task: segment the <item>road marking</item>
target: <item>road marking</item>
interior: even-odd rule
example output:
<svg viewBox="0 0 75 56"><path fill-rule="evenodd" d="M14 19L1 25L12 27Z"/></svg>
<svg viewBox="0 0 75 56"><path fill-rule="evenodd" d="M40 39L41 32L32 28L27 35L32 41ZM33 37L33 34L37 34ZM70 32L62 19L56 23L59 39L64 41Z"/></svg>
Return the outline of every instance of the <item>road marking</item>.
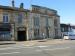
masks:
<svg viewBox="0 0 75 56"><path fill-rule="evenodd" d="M67 49L71 47L66 47L64 48L59 48L47 49L43 49L39 50L39 49L35 51L40 52L41 52L45 50L45 51L49 51L60 50Z"/></svg>
<svg viewBox="0 0 75 56"><path fill-rule="evenodd" d="M17 47L13 47L1 48L0 50L6 50L13 49L17 49L28 48L35 48L33 47L27 47L15 46Z"/></svg>
<svg viewBox="0 0 75 56"><path fill-rule="evenodd" d="M43 49L46 50L52 50L50 51L55 50L61 50L70 48L71 47L66 47L64 48L60 48L48 49Z"/></svg>
<svg viewBox="0 0 75 56"><path fill-rule="evenodd" d="M21 49L19 48L7 47L9 48L1 48L0 50L4 50L15 49Z"/></svg>
<svg viewBox="0 0 75 56"><path fill-rule="evenodd" d="M0 55L12 54L17 54L21 52L12 52L10 53L0 53Z"/></svg>
<svg viewBox="0 0 75 56"><path fill-rule="evenodd" d="M47 47L49 46L36 46L42 48Z"/></svg>
<svg viewBox="0 0 75 56"><path fill-rule="evenodd" d="M12 46L15 48L32 48L34 47L26 46Z"/></svg>

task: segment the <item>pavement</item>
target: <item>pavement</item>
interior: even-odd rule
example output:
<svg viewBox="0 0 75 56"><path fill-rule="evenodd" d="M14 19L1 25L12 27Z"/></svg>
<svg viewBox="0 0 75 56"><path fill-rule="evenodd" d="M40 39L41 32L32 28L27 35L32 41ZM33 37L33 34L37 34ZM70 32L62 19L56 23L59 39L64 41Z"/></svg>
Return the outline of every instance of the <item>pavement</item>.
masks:
<svg viewBox="0 0 75 56"><path fill-rule="evenodd" d="M2 45L13 44L17 44L21 45L19 44L23 45L22 44L26 46L34 46L43 45L47 45L60 44L68 43L72 40L67 40L59 39L55 39L49 40L45 39L43 40L37 40L25 41L0 41L0 45Z"/></svg>
<svg viewBox="0 0 75 56"><path fill-rule="evenodd" d="M62 44L66 43L64 44L71 42L71 40L67 40L59 39L55 39L49 40L45 39L43 40L38 40L26 41L20 42L16 42L16 44L20 44L18 45L22 44L26 46L32 46L45 45L51 45L58 44Z"/></svg>

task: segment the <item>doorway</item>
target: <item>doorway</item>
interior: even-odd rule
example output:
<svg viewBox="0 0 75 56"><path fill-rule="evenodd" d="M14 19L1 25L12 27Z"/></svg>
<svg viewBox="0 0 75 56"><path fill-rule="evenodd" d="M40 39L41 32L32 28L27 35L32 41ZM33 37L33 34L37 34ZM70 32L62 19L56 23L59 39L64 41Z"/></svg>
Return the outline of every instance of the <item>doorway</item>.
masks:
<svg viewBox="0 0 75 56"><path fill-rule="evenodd" d="M26 31L18 31L17 36L18 34L18 41L26 41L27 39L26 35Z"/></svg>

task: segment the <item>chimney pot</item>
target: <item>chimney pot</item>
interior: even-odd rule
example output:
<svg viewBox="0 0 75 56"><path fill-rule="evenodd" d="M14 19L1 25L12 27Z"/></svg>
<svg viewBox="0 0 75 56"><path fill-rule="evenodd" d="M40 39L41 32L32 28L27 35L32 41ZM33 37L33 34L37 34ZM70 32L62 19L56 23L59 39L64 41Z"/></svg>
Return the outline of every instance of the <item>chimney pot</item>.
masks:
<svg viewBox="0 0 75 56"><path fill-rule="evenodd" d="M12 0L12 7L16 6L14 4L14 0Z"/></svg>
<svg viewBox="0 0 75 56"><path fill-rule="evenodd" d="M24 3L21 3L20 6L20 8L24 8Z"/></svg>

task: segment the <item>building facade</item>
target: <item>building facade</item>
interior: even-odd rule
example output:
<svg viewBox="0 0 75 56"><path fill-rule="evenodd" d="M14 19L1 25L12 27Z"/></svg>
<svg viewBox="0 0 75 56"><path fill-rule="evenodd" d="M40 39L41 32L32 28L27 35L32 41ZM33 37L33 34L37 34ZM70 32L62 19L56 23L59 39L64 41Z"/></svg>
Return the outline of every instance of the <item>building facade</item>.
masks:
<svg viewBox="0 0 75 56"><path fill-rule="evenodd" d="M41 39L50 38L51 39L60 37L61 36L60 32L61 34L60 27L60 16L58 15L56 10L50 9L48 8L35 5L32 5L32 9L30 10L25 9L23 8L23 4L21 4L20 8L15 7L13 6L14 7L4 6L0 6L0 40L18 40L22 41L26 40Z"/></svg>
<svg viewBox="0 0 75 56"><path fill-rule="evenodd" d="M62 39L64 35L68 35L68 33L72 33L72 26L69 24L60 24L61 29L61 33L62 37Z"/></svg>
<svg viewBox="0 0 75 56"><path fill-rule="evenodd" d="M50 9L48 8L35 5L32 5L32 7L30 15L30 25L29 23L30 27L29 26L31 34L28 36L32 36L30 38L32 37L32 39L38 39L51 38L51 39L55 38L59 38L61 36L60 31L61 33L60 28L60 16L58 15L56 10Z"/></svg>
<svg viewBox="0 0 75 56"><path fill-rule="evenodd" d="M72 27L71 26L70 24L60 24L61 28L61 32L71 32Z"/></svg>
<svg viewBox="0 0 75 56"><path fill-rule="evenodd" d="M74 25L66 24L60 24L61 29L62 37L65 35L68 35L70 33L71 34L75 34L75 26Z"/></svg>

